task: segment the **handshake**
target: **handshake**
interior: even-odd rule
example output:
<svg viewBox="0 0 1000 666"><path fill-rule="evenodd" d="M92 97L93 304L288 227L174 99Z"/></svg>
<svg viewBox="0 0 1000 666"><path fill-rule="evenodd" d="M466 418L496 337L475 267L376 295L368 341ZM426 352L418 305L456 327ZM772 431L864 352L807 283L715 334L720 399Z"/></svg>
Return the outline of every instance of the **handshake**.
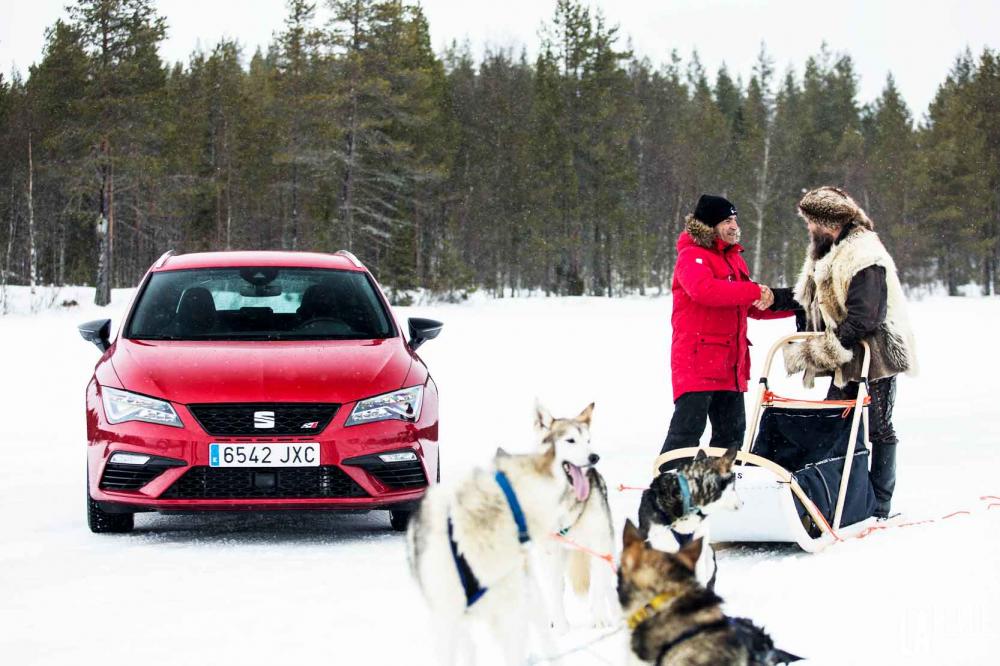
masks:
<svg viewBox="0 0 1000 666"><path fill-rule="evenodd" d="M759 299L752 303L752 306L760 310L767 310L774 302L774 295L771 289L767 286L762 284L758 284L761 292Z"/></svg>

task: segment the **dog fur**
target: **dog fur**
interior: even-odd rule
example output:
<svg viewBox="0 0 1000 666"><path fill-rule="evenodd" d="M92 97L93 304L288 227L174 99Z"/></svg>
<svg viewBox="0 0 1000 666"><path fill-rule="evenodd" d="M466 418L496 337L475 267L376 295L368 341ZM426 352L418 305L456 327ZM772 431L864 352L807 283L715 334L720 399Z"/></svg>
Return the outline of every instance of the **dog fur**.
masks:
<svg viewBox="0 0 1000 666"><path fill-rule="evenodd" d="M634 618L628 653L629 663L666 666L769 666L797 661L801 658L775 648L770 637L748 619L727 617L721 610L721 598L699 584L694 574L695 565L701 554L703 540L695 539L675 553L668 553L651 548L643 539L631 521L627 521L623 534L623 546L618 581L619 600L626 618Z"/></svg>
<svg viewBox="0 0 1000 666"><path fill-rule="evenodd" d="M611 626L616 623L618 612L614 573L609 563L581 550L569 547L554 540L540 541L536 550L552 626L560 634L569 629L564 606L565 584L568 579L575 593L580 596L586 595L595 626ZM566 524L559 528L564 537L597 553L614 553L614 532L605 481L595 467L587 468L591 491L584 501L577 501L570 509ZM586 412L586 419L554 419L543 406L537 405L535 427L540 436L540 446L545 448L554 437L590 442L590 414Z"/></svg>
<svg viewBox="0 0 1000 666"><path fill-rule="evenodd" d="M738 447L731 447L722 457L708 457L703 451L676 469L660 473L642 494L639 510L639 532L643 539L648 541L652 547L665 552L676 553L682 546L674 532L688 536L682 540L702 539L704 543L696 569L698 580L709 589L714 589L717 572L714 550L708 545L709 529L709 518L714 511L739 509L740 502L735 490L732 468L738 451ZM692 511L685 514L678 476L683 473L689 484Z"/></svg>
<svg viewBox="0 0 1000 666"><path fill-rule="evenodd" d="M567 422L589 423L592 404L577 419L555 420L542 436L544 446L540 453L519 456L498 451L490 469L475 469L453 489L438 485L431 487L410 520L406 541L410 567L430 608L442 664L475 664L475 651L469 632L469 620L483 621L497 640L507 664L523 664L528 656L530 634L536 636L538 649L544 654L553 654L549 624L529 553L531 546L547 540L550 533L561 528L589 478L584 472L595 460L589 440L576 437L562 426ZM450 517L455 545L486 592L469 607L452 552L448 531ZM531 541L522 545L510 506L495 477L496 470L505 473L523 511Z"/></svg>

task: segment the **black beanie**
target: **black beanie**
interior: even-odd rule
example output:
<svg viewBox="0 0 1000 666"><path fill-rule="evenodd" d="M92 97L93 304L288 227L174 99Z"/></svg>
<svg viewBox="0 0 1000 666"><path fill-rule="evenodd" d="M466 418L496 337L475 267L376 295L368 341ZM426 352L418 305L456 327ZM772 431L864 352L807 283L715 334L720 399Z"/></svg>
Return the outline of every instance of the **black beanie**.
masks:
<svg viewBox="0 0 1000 666"><path fill-rule="evenodd" d="M696 219L710 226L714 226L732 216L737 215L737 211L734 205L725 198L713 195L703 194L699 199L693 214Z"/></svg>

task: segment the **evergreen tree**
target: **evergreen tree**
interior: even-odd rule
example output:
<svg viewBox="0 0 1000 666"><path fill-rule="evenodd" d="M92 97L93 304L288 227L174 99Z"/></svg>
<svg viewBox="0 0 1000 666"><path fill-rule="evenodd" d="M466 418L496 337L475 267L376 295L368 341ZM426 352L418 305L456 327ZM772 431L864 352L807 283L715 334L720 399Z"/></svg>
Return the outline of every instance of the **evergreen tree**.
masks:
<svg viewBox="0 0 1000 666"><path fill-rule="evenodd" d="M165 37L165 21L157 15L150 0L77 0L77 4L69 8L73 28L81 34L81 42L89 57L88 80L91 84L86 97L81 131L89 137L93 159L98 175L94 209L97 213L98 260L97 265L95 303L102 305L109 303L113 274L115 231L115 175L137 175L149 155L146 130L152 126L152 112L156 107L155 95L162 89L165 80L157 52L158 43ZM134 200L141 201L138 183L134 183Z"/></svg>

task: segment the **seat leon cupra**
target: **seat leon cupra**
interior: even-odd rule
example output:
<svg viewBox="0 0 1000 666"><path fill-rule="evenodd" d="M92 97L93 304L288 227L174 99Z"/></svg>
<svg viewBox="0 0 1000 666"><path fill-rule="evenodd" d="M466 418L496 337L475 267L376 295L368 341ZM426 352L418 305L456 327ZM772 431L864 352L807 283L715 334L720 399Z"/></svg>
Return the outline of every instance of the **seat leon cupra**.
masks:
<svg viewBox="0 0 1000 666"><path fill-rule="evenodd" d="M344 251L333 254L290 252L224 252L164 255L147 271L113 340L110 319L81 324L80 334L103 351L86 391L88 523L93 532L128 532L134 528L134 513L296 509L388 510L393 529L404 529L411 511L431 483L440 480L437 387L415 349L442 330L440 321L409 318L409 339L404 339L376 280L354 256Z"/></svg>

